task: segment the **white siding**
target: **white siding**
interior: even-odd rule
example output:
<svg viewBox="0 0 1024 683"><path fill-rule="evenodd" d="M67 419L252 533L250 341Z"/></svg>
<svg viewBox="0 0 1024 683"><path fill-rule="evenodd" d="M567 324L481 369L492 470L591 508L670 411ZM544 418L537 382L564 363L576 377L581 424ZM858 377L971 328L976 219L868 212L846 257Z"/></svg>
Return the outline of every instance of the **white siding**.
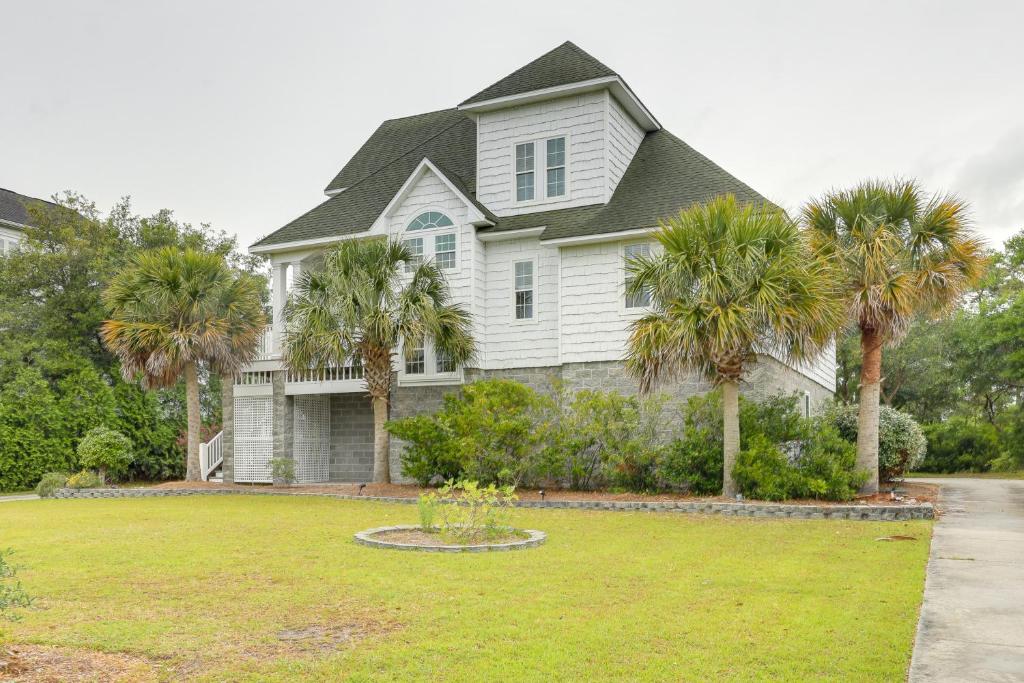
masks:
<svg viewBox="0 0 1024 683"><path fill-rule="evenodd" d="M624 308L624 271L621 242L610 242L562 248L561 253L561 322L562 346L561 363L620 360L624 357L628 324L641 314L637 312L626 312Z"/></svg>
<svg viewBox="0 0 1024 683"><path fill-rule="evenodd" d="M485 356L487 369L558 365L558 283L559 274L558 249L542 246L537 238L526 239L484 243L486 247L486 289L484 294L486 323ZM514 261L533 259L535 263L534 276L534 318L530 320L514 320Z"/></svg>
<svg viewBox="0 0 1024 683"><path fill-rule="evenodd" d="M605 165L606 147L605 138L607 98L602 91L483 113L478 116L477 183L477 198L498 216L565 208L600 203L606 200L607 183ZM567 136L567 195L561 198L518 204L514 200L513 145L526 141L538 141L562 135ZM543 180L543 148L535 150L539 161L536 181L538 189Z"/></svg>
<svg viewBox="0 0 1024 683"><path fill-rule="evenodd" d="M836 352L835 345L833 342L820 357L813 362L806 364L802 363L795 366L795 369L802 374L812 379L833 392L836 390Z"/></svg>
<svg viewBox="0 0 1024 683"><path fill-rule="evenodd" d="M608 171L607 175L608 185L608 197L611 197L634 156L645 135L643 131L610 93L606 93L608 104Z"/></svg>
<svg viewBox="0 0 1024 683"><path fill-rule="evenodd" d="M394 238L423 237L425 257L432 254L434 236L456 233L457 268L445 272L454 300L471 309L473 296L474 249L481 248L475 237L475 228L467 222L467 206L433 171L427 170L411 188L401 202L393 208L388 218L388 234ZM439 211L447 215L455 224L454 228L439 228L405 233L409 222L426 210Z"/></svg>

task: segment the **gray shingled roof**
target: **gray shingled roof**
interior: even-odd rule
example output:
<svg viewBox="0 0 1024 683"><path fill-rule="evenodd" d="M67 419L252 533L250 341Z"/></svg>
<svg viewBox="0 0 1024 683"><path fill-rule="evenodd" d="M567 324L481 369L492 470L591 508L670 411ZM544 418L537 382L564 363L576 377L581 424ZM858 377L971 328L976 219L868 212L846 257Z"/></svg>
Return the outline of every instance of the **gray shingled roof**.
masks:
<svg viewBox="0 0 1024 683"><path fill-rule="evenodd" d="M569 41L566 42L498 81L461 103L465 105L557 86L617 75L614 71Z"/></svg>
<svg viewBox="0 0 1024 683"><path fill-rule="evenodd" d="M476 123L455 108L384 122L329 185L329 189L348 188L257 242L254 246L262 246L351 234L368 230L423 159L428 157L476 206L489 220L496 220L492 213L475 199L476 161Z"/></svg>
<svg viewBox="0 0 1024 683"><path fill-rule="evenodd" d="M28 225L29 217L26 207L26 203L39 202L53 206L51 202L23 195L6 189L0 188L0 220L12 222L21 225Z"/></svg>
<svg viewBox="0 0 1024 683"><path fill-rule="evenodd" d="M664 129L646 135L626 172L608 203L499 218L496 227L483 229L489 233L545 226L541 240L593 235L626 230L655 227L659 220L676 214L680 209L721 194L732 193L742 202L768 203L764 197L678 138Z"/></svg>
<svg viewBox="0 0 1024 683"><path fill-rule="evenodd" d="M253 246L266 246L366 232L424 158L430 159L495 225L481 231L500 232L544 226L543 240L592 235L656 226L658 220L677 213L680 209L719 194L734 193L740 201L767 202L761 195L666 130L647 133L609 203L498 218L476 200L476 123L456 108L385 121L329 184L327 190L346 189L259 241ZM568 41L465 102L469 103L615 73Z"/></svg>

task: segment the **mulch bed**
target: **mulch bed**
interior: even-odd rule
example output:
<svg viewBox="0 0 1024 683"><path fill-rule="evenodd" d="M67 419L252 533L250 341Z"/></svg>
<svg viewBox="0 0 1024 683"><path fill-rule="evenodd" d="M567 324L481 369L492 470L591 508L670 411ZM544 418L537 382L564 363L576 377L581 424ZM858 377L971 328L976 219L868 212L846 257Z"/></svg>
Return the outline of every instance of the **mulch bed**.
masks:
<svg viewBox="0 0 1024 683"><path fill-rule="evenodd" d="M362 495L372 497L416 498L422 493L434 490L413 485L395 484L334 484L281 486L234 484L228 483L175 481L162 483L154 487L160 489L207 489L230 490L272 489L285 493ZM650 495L601 491L574 491L551 489L544 489L543 499L549 501L597 501L638 502L678 501L737 502L724 497L700 497L677 493L667 493ZM935 502L938 486L908 481L898 485L903 500L894 500L888 492L858 498L851 502L838 503L810 499L783 501L787 504L806 505L845 505L862 503L868 505L896 505ZM515 493L521 501L542 500L541 490L519 489Z"/></svg>
<svg viewBox="0 0 1024 683"><path fill-rule="evenodd" d="M455 540L446 540L438 533L429 533L419 529L398 529L379 532L373 535L374 539L390 542L416 545L430 547L436 547L452 545L471 545L480 543L495 544L500 544L523 540L529 536L525 533L515 532L496 537L463 543Z"/></svg>

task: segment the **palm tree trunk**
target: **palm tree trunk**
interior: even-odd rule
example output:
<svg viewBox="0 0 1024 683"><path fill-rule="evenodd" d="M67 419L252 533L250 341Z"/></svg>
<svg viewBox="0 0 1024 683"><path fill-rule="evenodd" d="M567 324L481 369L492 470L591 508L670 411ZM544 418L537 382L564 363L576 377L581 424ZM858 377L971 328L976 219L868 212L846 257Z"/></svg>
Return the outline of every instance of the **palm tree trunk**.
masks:
<svg viewBox="0 0 1024 683"><path fill-rule="evenodd" d="M730 498L734 498L738 492L734 481L732 472L740 445L739 411L738 400L738 383L734 381L727 381L722 383L723 414L723 453L724 459L723 482L723 495Z"/></svg>
<svg viewBox="0 0 1024 683"><path fill-rule="evenodd" d="M374 483L391 483L389 454L390 446L389 434L385 428L385 424L388 418L388 405L391 381L391 351L386 348L364 348L361 353L364 370L364 376L372 403L374 430L374 466L373 479Z"/></svg>
<svg viewBox="0 0 1024 683"><path fill-rule="evenodd" d="M389 434L385 427L388 415L388 403L387 398L379 397L373 397L372 402L374 425L374 483L391 483L389 449Z"/></svg>
<svg viewBox="0 0 1024 683"><path fill-rule="evenodd" d="M184 369L186 388L187 425L187 464L186 481L197 481L201 480L199 458L201 422L199 385L196 366L194 362L189 362Z"/></svg>
<svg viewBox="0 0 1024 683"><path fill-rule="evenodd" d="M878 459L879 443L878 438L882 341L882 337L873 330L862 330L861 337L862 366L859 405L857 449L857 467L868 471L869 477L860 492L864 494L873 494L878 492L879 485L878 468Z"/></svg>

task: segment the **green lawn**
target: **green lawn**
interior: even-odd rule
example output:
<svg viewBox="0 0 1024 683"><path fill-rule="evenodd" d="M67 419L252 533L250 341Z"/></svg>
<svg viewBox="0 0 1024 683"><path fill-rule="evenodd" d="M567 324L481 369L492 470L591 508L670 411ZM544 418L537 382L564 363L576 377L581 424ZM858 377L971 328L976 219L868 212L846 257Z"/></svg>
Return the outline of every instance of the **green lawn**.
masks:
<svg viewBox="0 0 1024 683"><path fill-rule="evenodd" d="M1018 471L1016 472L971 472L949 473L938 473L916 472L908 474L906 478L971 478L994 479L1024 479L1024 471Z"/></svg>
<svg viewBox="0 0 1024 683"><path fill-rule="evenodd" d="M354 545L351 534L366 527L415 522L416 507L309 497L230 497L6 502L0 506L0 546L15 547L24 585L40 599L40 607L6 630L12 641L130 653L158 664L165 677L195 676L200 680L813 680L903 681L909 663L931 531L931 522L886 523L736 519L657 513L516 510L516 524L549 532L545 547L510 553L446 555L380 550ZM323 652L305 641L281 641L280 631L315 626L355 636ZM917 542L876 542L878 536L909 533Z"/></svg>

